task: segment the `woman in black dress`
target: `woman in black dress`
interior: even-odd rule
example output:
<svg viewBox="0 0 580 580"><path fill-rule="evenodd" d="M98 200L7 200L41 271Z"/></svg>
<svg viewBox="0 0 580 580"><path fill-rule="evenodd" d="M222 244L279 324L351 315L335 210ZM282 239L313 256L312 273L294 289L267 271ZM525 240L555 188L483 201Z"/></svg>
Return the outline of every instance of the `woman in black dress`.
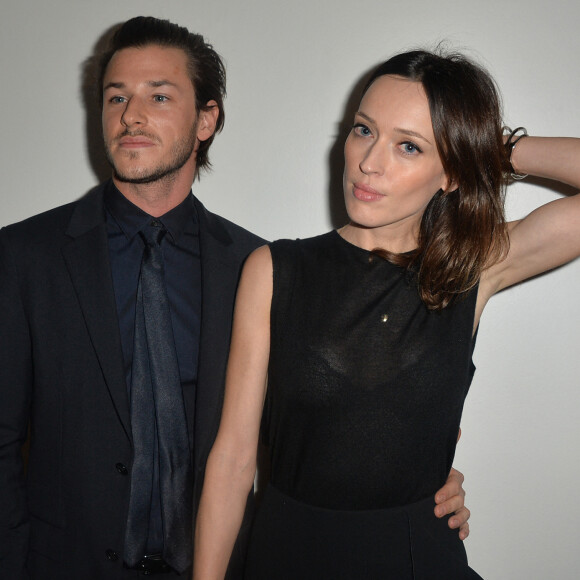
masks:
<svg viewBox="0 0 580 580"><path fill-rule="evenodd" d="M528 137L525 129L504 130L496 86L487 73L462 56L415 51L393 57L372 73L345 145L344 195L350 222L339 230L306 240L276 242L253 253L245 265L238 293L223 415L219 433L209 458L196 531L195 580L223 577L242 516L245 497L253 484L260 427L271 454L273 473L252 533L247 570L248 579L467 579L480 577L469 568L461 540L444 522L433 517L434 494L444 481L452 464L464 400L475 369L471 360L479 318L489 298L502 289L580 256L580 196L569 197L544 205L519 222L504 222L503 195L508 180L529 174L564 182L580 189L580 139Z"/></svg>

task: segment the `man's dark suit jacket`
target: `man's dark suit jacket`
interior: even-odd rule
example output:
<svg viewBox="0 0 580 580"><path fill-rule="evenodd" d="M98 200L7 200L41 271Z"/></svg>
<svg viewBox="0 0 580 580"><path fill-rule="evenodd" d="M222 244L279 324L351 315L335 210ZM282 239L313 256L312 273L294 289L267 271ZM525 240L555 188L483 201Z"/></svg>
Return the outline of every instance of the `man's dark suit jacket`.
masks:
<svg viewBox="0 0 580 580"><path fill-rule="evenodd" d="M129 406L108 250L102 184L78 201L0 230L0 579L73 580L126 579L138 574L122 569L122 553L128 502L132 454ZM194 430L193 466L195 471L194 504L198 506L206 460L216 434L220 418L235 292L244 258L264 241L230 222L208 211L195 199L200 228L202 279L202 312L197 390L194 396L185 397L189 428ZM21 447L31 425L28 472L24 479ZM244 551L241 543L232 559L232 565Z"/></svg>

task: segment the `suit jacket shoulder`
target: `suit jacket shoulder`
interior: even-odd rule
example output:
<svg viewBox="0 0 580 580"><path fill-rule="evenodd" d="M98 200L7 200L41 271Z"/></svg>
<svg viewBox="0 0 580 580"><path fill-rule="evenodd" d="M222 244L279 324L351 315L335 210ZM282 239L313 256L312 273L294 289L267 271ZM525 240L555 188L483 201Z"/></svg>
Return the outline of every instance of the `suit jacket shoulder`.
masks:
<svg viewBox="0 0 580 580"><path fill-rule="evenodd" d="M37 248L39 244L43 247L62 243L62 236L66 234L77 235L105 221L103 199L104 183L92 189L78 200L54 208L1 228L0 232L5 241L23 246L30 249Z"/></svg>
<svg viewBox="0 0 580 580"><path fill-rule="evenodd" d="M252 233L240 226L223 217L209 211L205 207L197 198L194 198L201 229L210 233L225 245L232 245L231 250L240 255L246 256L250 252L258 247L267 243L264 239Z"/></svg>

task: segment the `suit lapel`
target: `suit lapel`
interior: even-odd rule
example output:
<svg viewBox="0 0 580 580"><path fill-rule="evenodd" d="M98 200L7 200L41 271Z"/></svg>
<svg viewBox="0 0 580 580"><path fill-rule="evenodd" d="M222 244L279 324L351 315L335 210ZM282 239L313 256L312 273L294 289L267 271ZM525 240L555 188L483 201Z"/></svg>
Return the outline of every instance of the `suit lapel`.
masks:
<svg viewBox="0 0 580 580"><path fill-rule="evenodd" d="M79 201L71 218L67 233L72 238L69 244L63 247L63 255L73 283L91 340L100 364L101 370L112 400L128 437L131 438L130 434L129 403L123 365L123 358L109 258L103 198L104 186L100 186Z"/></svg>
<svg viewBox="0 0 580 580"><path fill-rule="evenodd" d="M232 240L220 222L196 200L196 208L200 224L201 263L202 267L202 309L198 371L198 383L196 388L194 455L197 469L202 470L218 429L223 400L224 380L230 342L233 307L240 268L240 260L234 251ZM196 481L196 485L201 485L201 481Z"/></svg>

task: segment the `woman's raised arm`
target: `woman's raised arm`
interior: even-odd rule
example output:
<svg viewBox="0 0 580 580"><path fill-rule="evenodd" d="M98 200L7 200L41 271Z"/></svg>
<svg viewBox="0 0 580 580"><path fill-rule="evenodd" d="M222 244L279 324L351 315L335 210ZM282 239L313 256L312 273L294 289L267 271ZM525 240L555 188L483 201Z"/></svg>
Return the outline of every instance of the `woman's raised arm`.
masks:
<svg viewBox="0 0 580 580"><path fill-rule="evenodd" d="M568 262L580 255L580 196L574 195L548 203L535 210L523 219L509 223L510 248L506 258L484 271L481 278L480 291L485 299L504 288ZM511 161L515 172L555 180L570 185L580 192L580 139L574 138L530 137L520 139L512 152Z"/></svg>
<svg viewBox="0 0 580 580"><path fill-rule="evenodd" d="M264 246L252 253L247 260L243 270L236 298L231 346L226 377L225 398L219 432L208 459L195 533L194 580L223 579L242 520L248 494L253 486L256 469L256 460L260 424L266 389L270 342L270 309L272 294L272 262L269 248Z"/></svg>

